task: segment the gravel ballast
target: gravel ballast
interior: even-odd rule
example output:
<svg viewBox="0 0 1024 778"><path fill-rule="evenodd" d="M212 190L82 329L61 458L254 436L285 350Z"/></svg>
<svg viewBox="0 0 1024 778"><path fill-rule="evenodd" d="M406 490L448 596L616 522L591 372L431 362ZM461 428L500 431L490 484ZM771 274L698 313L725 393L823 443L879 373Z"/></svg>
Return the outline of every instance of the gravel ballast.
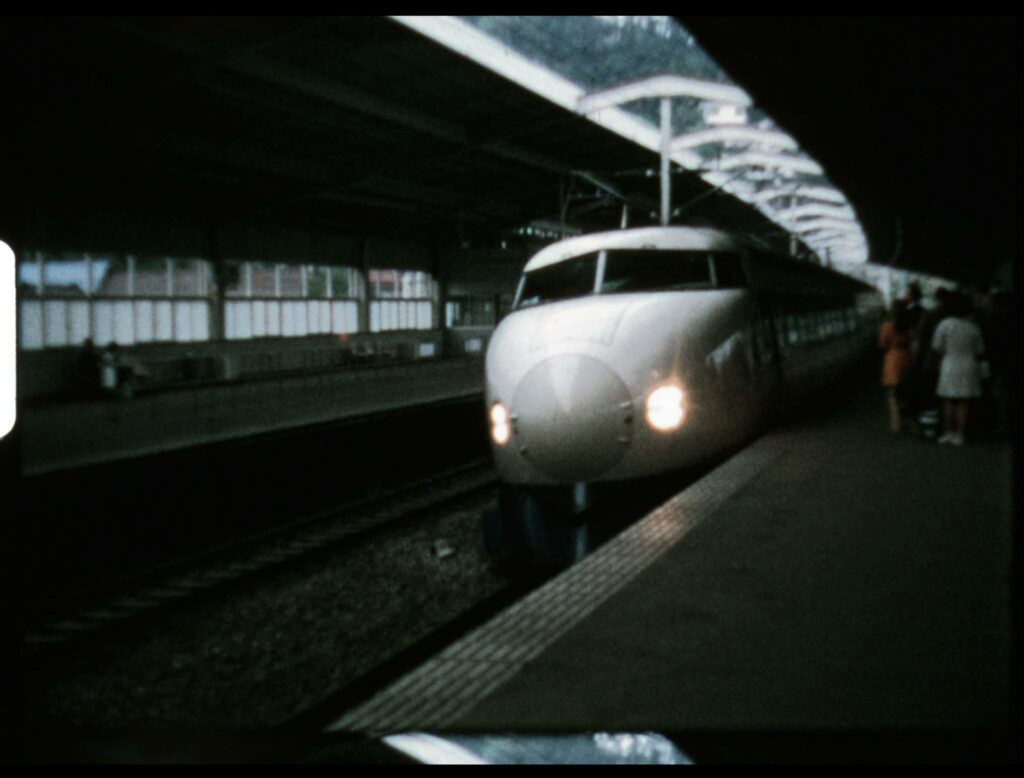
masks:
<svg viewBox="0 0 1024 778"><path fill-rule="evenodd" d="M73 656L42 661L26 655L23 664L24 721L31 727L102 730L175 727L249 729L279 725L305 711L472 607L509 581L494 571L482 545L481 514L494 494L473 499L337 551L321 553L297 566L232 590L199 606L181 608L155 625L116 636L103 643L84 666Z"/></svg>

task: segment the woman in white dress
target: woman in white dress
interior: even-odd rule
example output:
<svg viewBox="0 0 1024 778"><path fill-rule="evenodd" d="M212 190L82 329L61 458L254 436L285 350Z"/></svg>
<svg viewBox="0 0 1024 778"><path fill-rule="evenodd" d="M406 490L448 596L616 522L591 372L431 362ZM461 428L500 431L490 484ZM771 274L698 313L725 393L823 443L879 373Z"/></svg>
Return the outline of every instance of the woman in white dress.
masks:
<svg viewBox="0 0 1024 778"><path fill-rule="evenodd" d="M949 316L942 321L935 330L932 342L933 351L942 356L936 393L944 402L944 434L939 440L940 444L963 445L970 400L982 396L982 378L979 360L985 351L980 328L968 318L970 310L967 298L961 294L953 294L948 301Z"/></svg>

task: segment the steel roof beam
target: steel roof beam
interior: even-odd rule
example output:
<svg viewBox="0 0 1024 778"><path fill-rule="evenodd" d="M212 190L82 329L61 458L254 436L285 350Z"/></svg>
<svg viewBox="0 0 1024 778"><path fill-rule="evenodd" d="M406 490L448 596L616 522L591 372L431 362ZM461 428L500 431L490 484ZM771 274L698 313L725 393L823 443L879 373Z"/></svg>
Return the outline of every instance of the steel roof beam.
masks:
<svg viewBox="0 0 1024 778"><path fill-rule="evenodd" d="M853 240L857 239L856 235L848 231L844 231L824 228L818 228L817 230L805 233L800 233L800 237L804 240L810 242L820 242L840 238Z"/></svg>
<svg viewBox="0 0 1024 778"><path fill-rule="evenodd" d="M786 210L775 211L778 217L785 220L799 220L804 218L821 216L852 220L856 218L851 206L839 207L811 203Z"/></svg>
<svg viewBox="0 0 1024 778"><path fill-rule="evenodd" d="M673 151L696 148L700 146L716 143L726 143L736 141L745 141L788 150L796 150L800 147L793 138L782 132L766 130L752 127L725 126L706 129L674 137L671 146Z"/></svg>
<svg viewBox="0 0 1024 778"><path fill-rule="evenodd" d="M580 112L580 101L586 98L584 90L578 85L535 63L513 49L498 42L455 17L395 16L391 18L520 86L569 111ZM660 147L659 133L645 122L627 112L612 108L589 118L596 124L649 150L658 151ZM688 168L698 168L701 161L698 154L683 152L676 161Z"/></svg>
<svg viewBox="0 0 1024 778"><path fill-rule="evenodd" d="M860 225L854 220L844 220L832 218L820 218L813 220L799 223L793 226L792 231L800 233L809 233L821 228L835 229L841 231L860 232Z"/></svg>
<svg viewBox="0 0 1024 778"><path fill-rule="evenodd" d="M739 154L723 157L717 162L717 169L728 170L740 167L759 167L789 170L793 172L814 175L822 175L824 171L819 164L812 160L796 157L755 152L747 152Z"/></svg>
<svg viewBox="0 0 1024 778"><path fill-rule="evenodd" d="M823 201L846 205L848 201L844 195L834 188L818 186L804 186L796 185L782 188L769 189L758 193L755 197L756 202L769 202L775 199L784 197Z"/></svg>
<svg viewBox="0 0 1024 778"><path fill-rule="evenodd" d="M586 114L642 99L673 97L688 97L713 102L748 106L752 104L750 96L741 88L734 86L673 75L661 75L594 93L588 94L578 100L577 109L580 113Z"/></svg>

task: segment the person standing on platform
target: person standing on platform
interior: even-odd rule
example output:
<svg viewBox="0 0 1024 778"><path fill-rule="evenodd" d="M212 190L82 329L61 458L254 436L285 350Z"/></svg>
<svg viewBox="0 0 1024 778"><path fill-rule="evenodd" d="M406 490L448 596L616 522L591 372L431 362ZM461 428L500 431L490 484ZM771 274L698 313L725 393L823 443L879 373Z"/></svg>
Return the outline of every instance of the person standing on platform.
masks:
<svg viewBox="0 0 1024 778"><path fill-rule="evenodd" d="M942 357L936 393L943 401L944 421L944 433L938 442L942 444L963 445L968 419L970 401L982 395L982 377L979 361L984 353L984 344L980 328L970 320L971 309L967 299L962 293L955 293L949 296L948 307L949 316L938 325L933 336L932 349Z"/></svg>
<svg viewBox="0 0 1024 778"><path fill-rule="evenodd" d="M904 401L903 394L908 370L910 365L912 334L905 303L897 300L893 306L892 315L882 326L879 334L878 347L883 350L882 384L886 388L889 413L889 426L891 432L898 433L902 431L902 415L901 406Z"/></svg>
<svg viewBox="0 0 1024 778"><path fill-rule="evenodd" d="M906 306L906 318L911 334L910 362L902 389L901 408L904 422L912 433L920 435L921 429L919 416L925 410L934 385L934 380L926 387L923 372L923 363L924 353L927 349L923 347L919 335L922 324L928 312L922 302L922 291L917 282L909 284L905 300Z"/></svg>
<svg viewBox="0 0 1024 778"><path fill-rule="evenodd" d="M911 328L917 328L926 312L926 310L922 302L923 295L920 286L916 282L912 282L908 287L906 305L907 315Z"/></svg>

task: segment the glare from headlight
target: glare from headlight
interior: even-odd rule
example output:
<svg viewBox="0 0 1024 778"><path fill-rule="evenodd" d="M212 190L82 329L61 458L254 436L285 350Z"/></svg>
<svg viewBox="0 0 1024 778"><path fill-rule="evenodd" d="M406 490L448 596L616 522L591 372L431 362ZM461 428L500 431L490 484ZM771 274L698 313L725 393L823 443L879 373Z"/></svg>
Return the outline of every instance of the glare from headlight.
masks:
<svg viewBox="0 0 1024 778"><path fill-rule="evenodd" d="M509 422L509 415L505 406L499 402L495 402L491 408L489 414L491 425L491 436L493 441L499 445L503 445L507 443L511 435L511 428Z"/></svg>
<svg viewBox="0 0 1024 778"><path fill-rule="evenodd" d="M490 411L490 418L493 425L503 425L508 423L508 414L507 410L503 404L497 401L492 407Z"/></svg>
<svg viewBox="0 0 1024 778"><path fill-rule="evenodd" d="M649 394L646 401L646 418L651 427L660 431L671 431L677 429L683 422L685 415L685 410L683 405L684 394L681 388L675 385L665 385L656 389Z"/></svg>

